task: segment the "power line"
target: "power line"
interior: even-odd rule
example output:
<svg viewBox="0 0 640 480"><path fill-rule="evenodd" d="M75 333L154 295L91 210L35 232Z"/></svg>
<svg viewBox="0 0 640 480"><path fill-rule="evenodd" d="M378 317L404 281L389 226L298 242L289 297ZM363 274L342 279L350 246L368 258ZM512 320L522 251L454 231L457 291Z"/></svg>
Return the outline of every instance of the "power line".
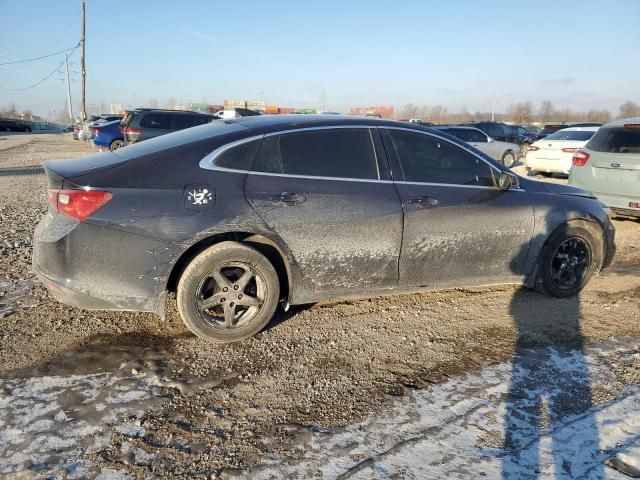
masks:
<svg viewBox="0 0 640 480"><path fill-rule="evenodd" d="M9 88L0 86L0 89L14 91L27 90L38 86L43 83L54 75L64 64L66 60L63 60L54 70L45 77L39 81L33 84L26 87L18 88ZM74 47L69 54L69 56L73 54L80 45L80 43Z"/></svg>
<svg viewBox="0 0 640 480"><path fill-rule="evenodd" d="M71 51L75 50L81 44L79 43L73 47L68 48L64 50L46 55L39 57L10 62L0 63L0 66L8 65L13 64L17 64L29 62L38 60L46 58Z"/></svg>

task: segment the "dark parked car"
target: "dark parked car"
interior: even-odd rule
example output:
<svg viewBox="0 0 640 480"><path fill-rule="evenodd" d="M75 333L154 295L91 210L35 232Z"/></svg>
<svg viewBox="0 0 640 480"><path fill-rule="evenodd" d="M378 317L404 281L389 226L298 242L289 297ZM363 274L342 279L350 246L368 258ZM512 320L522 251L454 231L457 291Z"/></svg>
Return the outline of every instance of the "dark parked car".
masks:
<svg viewBox="0 0 640 480"><path fill-rule="evenodd" d="M518 143L516 131L509 125L499 122L482 121L480 122L474 122L462 125L471 126L480 129L492 138L501 141L511 143Z"/></svg>
<svg viewBox="0 0 640 480"><path fill-rule="evenodd" d="M601 126L603 123L593 122L571 122L569 123L545 124L542 130L535 135L534 140L535 141L539 140L560 130L571 127L586 127Z"/></svg>
<svg viewBox="0 0 640 480"><path fill-rule="evenodd" d="M520 178L495 161L448 134L427 127L386 120L344 116L286 115L252 117L214 122L105 153L74 160L50 160L45 163L51 206L35 231L33 268L54 296L62 302L86 308L164 312L167 291L176 291L179 313L195 334L218 343L236 340L258 333L269 321L279 302L285 306L346 297L363 297L405 291L503 283L524 283L557 297L573 296L612 259L614 230L604 205L583 189Z"/></svg>
<svg viewBox="0 0 640 480"><path fill-rule="evenodd" d="M127 112L121 122L125 145L142 141L176 131L208 123L217 118L218 116L187 111L152 109L141 108Z"/></svg>
<svg viewBox="0 0 640 480"><path fill-rule="evenodd" d="M30 125L19 120L4 119L0 121L0 131L5 131L26 132L31 132L32 128Z"/></svg>

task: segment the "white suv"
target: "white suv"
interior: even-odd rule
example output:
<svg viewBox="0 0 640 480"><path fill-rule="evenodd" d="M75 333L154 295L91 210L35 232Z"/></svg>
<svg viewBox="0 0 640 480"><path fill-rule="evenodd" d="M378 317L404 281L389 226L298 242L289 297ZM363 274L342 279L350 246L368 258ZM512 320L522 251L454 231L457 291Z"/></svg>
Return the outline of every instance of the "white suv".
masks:
<svg viewBox="0 0 640 480"><path fill-rule="evenodd" d="M569 183L591 191L602 201L619 214L640 217L640 117L617 120L603 125L583 148L575 152L572 161L572 166L569 178Z"/></svg>

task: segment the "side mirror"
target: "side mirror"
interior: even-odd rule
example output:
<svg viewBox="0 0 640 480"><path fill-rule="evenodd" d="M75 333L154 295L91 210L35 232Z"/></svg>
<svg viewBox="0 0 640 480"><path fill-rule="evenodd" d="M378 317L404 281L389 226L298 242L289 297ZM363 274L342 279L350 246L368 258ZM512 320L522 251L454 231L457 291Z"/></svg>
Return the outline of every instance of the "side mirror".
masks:
<svg viewBox="0 0 640 480"><path fill-rule="evenodd" d="M494 142L494 139L492 137L488 136L487 137L487 142L490 143Z"/></svg>
<svg viewBox="0 0 640 480"><path fill-rule="evenodd" d="M518 178L515 174L503 171L500 174L498 178L498 187L504 191L516 188L519 188L519 183Z"/></svg>

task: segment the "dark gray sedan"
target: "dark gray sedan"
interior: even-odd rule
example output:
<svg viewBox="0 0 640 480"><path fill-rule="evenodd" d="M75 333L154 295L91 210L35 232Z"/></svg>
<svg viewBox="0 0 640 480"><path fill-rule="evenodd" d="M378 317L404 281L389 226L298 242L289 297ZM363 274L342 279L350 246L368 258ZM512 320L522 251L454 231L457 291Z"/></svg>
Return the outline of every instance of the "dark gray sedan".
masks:
<svg viewBox="0 0 640 480"><path fill-rule="evenodd" d="M149 311L164 315L166 292L176 292L181 317L194 333L212 341L227 342L254 335L269 322L279 302L284 306L341 298L383 295L406 291L520 282L558 298L577 294L594 274L612 262L614 230L606 207L585 190L521 178L476 149L443 132L416 125L378 119L332 116L256 116L215 122L160 137L110 152L75 160L46 161L50 206L35 233L33 268L58 300L84 308Z"/></svg>

